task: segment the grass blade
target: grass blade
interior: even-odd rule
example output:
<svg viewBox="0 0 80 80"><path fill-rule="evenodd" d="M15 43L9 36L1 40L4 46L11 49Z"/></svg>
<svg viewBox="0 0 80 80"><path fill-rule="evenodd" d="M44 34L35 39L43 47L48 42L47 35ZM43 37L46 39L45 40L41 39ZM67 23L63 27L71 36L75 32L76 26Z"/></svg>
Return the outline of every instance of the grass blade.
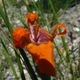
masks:
<svg viewBox="0 0 80 80"><path fill-rule="evenodd" d="M4 21L7 27L11 34L12 34L12 25L10 23L7 12L5 7L5 3L4 0L2 0L4 12L1 7L0 5L0 14Z"/></svg>
<svg viewBox="0 0 80 80"><path fill-rule="evenodd" d="M11 58L7 49L2 39L0 37L1 44L2 42L3 48L4 48L6 52L4 52L4 54L8 62L9 63L12 70L15 77L15 79L19 80L18 79L18 77L15 69L12 62Z"/></svg>
<svg viewBox="0 0 80 80"><path fill-rule="evenodd" d="M19 69L22 80L26 80L23 69L23 66L22 66L20 58L21 58L19 54L18 54L16 50L15 51L17 62Z"/></svg>

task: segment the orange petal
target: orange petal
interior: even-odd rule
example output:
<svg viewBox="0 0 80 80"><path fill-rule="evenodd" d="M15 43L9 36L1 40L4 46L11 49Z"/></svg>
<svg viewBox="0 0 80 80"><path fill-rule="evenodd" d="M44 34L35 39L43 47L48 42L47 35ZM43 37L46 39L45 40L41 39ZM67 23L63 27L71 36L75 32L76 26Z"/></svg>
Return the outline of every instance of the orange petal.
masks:
<svg viewBox="0 0 80 80"><path fill-rule="evenodd" d="M26 50L32 55L36 63L37 63L40 56L39 52L38 54L39 50L39 45L33 44L35 43L31 43L26 46Z"/></svg>
<svg viewBox="0 0 80 80"><path fill-rule="evenodd" d="M53 54L53 48L54 48L52 43L50 42L52 41L47 41L49 42L42 43L38 45L31 43L26 47L29 52L30 52L34 59L37 64L40 71L41 72L51 76L55 76L56 74L55 67L54 54L53 56L54 52Z"/></svg>
<svg viewBox="0 0 80 80"><path fill-rule="evenodd" d="M24 28L21 26L20 27L16 27L13 31L13 36L14 46L17 48L21 48L25 47L26 43L30 42L29 41L29 34L28 30Z"/></svg>
<svg viewBox="0 0 80 80"><path fill-rule="evenodd" d="M57 34L60 36L62 36L67 33L67 30L64 24L58 23L60 24L57 24L54 28L54 30L52 34L53 35L53 39ZM59 29L60 28L64 29L63 32L59 33L57 33L57 29Z"/></svg>
<svg viewBox="0 0 80 80"><path fill-rule="evenodd" d="M34 24L35 22L38 18L38 14L36 13L30 13L26 14L26 21L29 23L27 24L31 23L29 24Z"/></svg>

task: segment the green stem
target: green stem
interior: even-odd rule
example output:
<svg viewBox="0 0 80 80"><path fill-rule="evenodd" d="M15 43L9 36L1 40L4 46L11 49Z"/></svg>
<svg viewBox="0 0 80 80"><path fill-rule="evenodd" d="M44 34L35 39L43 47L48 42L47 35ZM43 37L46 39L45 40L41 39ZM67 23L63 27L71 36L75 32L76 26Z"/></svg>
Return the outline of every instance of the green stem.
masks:
<svg viewBox="0 0 80 80"><path fill-rule="evenodd" d="M28 69L28 71L30 75L32 80L38 80L32 67L30 63L28 58L27 58L26 54L23 49L19 49L20 52L25 62Z"/></svg>
<svg viewBox="0 0 80 80"><path fill-rule="evenodd" d="M16 50L15 51L16 57L19 69L22 80L26 80L23 70L22 63L21 65L20 57Z"/></svg>
<svg viewBox="0 0 80 80"><path fill-rule="evenodd" d="M69 53L70 55L66 42L65 41L65 37L63 36L61 37L63 44L63 45L66 51L67 57L66 55L67 61L67 62L71 62L70 61ZM49 0L49 2L51 6L53 13L55 19L58 24L59 22L54 8L54 5L53 5L51 0ZM60 32L63 30L59 29Z"/></svg>
<svg viewBox="0 0 80 80"><path fill-rule="evenodd" d="M26 7L27 9L28 7L28 5L25 0L22 0L22 1Z"/></svg>
<svg viewBox="0 0 80 80"><path fill-rule="evenodd" d="M56 48L57 49L57 53L58 53L61 60L61 62L64 66L64 63L62 59L62 54L61 56L62 53L59 49L54 40L55 49Z"/></svg>
<svg viewBox="0 0 80 80"><path fill-rule="evenodd" d="M79 76L80 74L80 41L79 44L79 66L78 64L79 72Z"/></svg>

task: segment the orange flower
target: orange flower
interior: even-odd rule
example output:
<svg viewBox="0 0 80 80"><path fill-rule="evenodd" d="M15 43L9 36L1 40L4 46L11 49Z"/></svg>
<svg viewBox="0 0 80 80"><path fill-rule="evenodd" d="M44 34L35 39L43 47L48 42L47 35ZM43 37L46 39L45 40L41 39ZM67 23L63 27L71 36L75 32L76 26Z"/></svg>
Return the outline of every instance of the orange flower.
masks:
<svg viewBox="0 0 80 80"><path fill-rule="evenodd" d="M14 44L16 48L24 48L26 45L26 50L32 55L34 59L37 64L40 71L41 72L47 74L51 76L55 76L56 74L55 68L54 53L54 47L52 41L57 34L60 36L62 36L67 33L65 25L60 23L55 26L52 34L51 34L47 31L41 28L40 27L40 26L36 24L36 20L38 19L38 14L34 13L29 13L27 14L26 15L26 20L28 24L29 28L27 29L26 29L22 27L18 27L13 30L13 36ZM58 34L57 29L61 28L63 29L63 31L59 33Z"/></svg>
<svg viewBox="0 0 80 80"><path fill-rule="evenodd" d="M27 43L29 43L29 34L28 30L24 28L21 26L16 28L13 30L13 36L14 46L17 48L24 48Z"/></svg>
<svg viewBox="0 0 80 80"><path fill-rule="evenodd" d="M53 76L57 75L56 74L55 67L54 55L53 50L54 47L51 41L46 41L48 42L42 43L38 45L31 43L26 46L27 51L32 55L39 68L40 72Z"/></svg>
<svg viewBox="0 0 80 80"><path fill-rule="evenodd" d="M26 20L28 23L29 24L34 24L35 22L38 18L38 14L34 13L30 13L26 14Z"/></svg>

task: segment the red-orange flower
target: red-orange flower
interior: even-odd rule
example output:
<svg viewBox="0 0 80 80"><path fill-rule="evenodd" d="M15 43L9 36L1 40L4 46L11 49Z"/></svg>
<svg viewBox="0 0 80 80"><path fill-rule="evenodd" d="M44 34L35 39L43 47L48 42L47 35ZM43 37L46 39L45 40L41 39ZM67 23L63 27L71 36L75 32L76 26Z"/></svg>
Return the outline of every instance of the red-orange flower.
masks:
<svg viewBox="0 0 80 80"><path fill-rule="evenodd" d="M35 22L38 18L38 14L36 13L27 13L26 16L26 20L28 23L29 24L34 24Z"/></svg>
<svg viewBox="0 0 80 80"><path fill-rule="evenodd" d="M13 31L13 36L14 46L17 48L24 48L27 43L29 43L29 34L28 30L20 26L21 27L16 27Z"/></svg>
<svg viewBox="0 0 80 80"><path fill-rule="evenodd" d="M26 45L26 50L32 55L34 59L37 64L40 71L40 72L53 76L57 75L56 74L55 68L54 53L54 47L52 41L56 35L62 36L67 33L65 25L60 23L55 26L52 34L47 31L44 29L40 28L40 26L35 23L38 18L38 14L34 13L29 13L27 14L26 15L26 20L28 24L28 27L30 28L26 29L22 27L18 27L13 30L13 36L14 44L16 48L24 48ZM59 33L56 31L60 28L64 30L63 31Z"/></svg>

